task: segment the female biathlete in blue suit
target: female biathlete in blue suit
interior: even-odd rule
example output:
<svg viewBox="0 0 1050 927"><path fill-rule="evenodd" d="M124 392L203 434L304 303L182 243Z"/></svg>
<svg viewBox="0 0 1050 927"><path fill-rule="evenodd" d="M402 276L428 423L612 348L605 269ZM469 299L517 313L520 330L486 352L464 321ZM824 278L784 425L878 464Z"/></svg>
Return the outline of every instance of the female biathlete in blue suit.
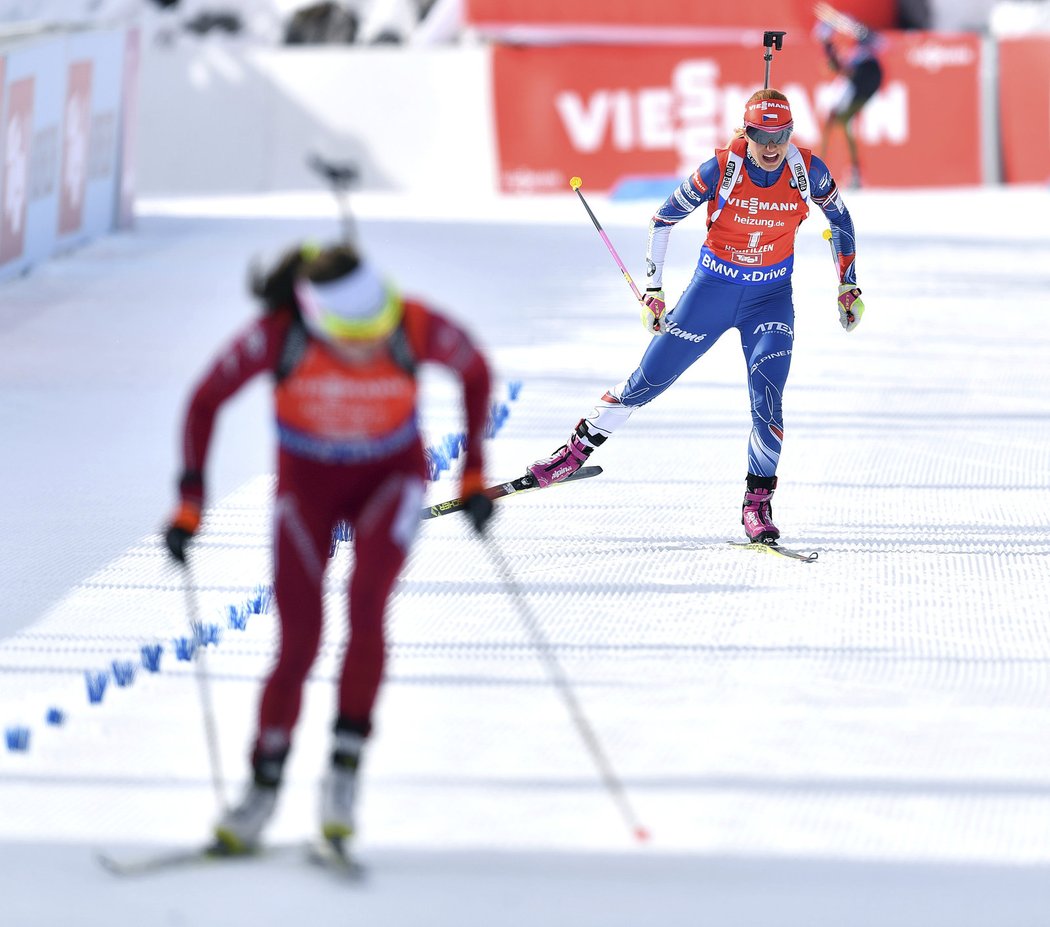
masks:
<svg viewBox="0 0 1050 927"><path fill-rule="evenodd" d="M742 523L749 540L772 543L781 535L772 519L771 502L784 432L782 398L792 355L794 314L791 280L796 232L814 202L829 220L839 267L838 309L842 326L852 332L865 310L856 284L854 226L827 166L809 151L791 143L793 124L788 98L775 89L756 91L745 105L744 127L736 132L729 146L699 167L662 205L651 221L647 258L648 285L642 308L642 323L656 335L631 377L606 392L590 415L580 421L564 446L527 469L542 487L570 476L637 408L658 397L730 328L738 328L748 371L752 419ZM665 312L662 272L671 227L706 203L708 231L694 276L674 308Z"/></svg>

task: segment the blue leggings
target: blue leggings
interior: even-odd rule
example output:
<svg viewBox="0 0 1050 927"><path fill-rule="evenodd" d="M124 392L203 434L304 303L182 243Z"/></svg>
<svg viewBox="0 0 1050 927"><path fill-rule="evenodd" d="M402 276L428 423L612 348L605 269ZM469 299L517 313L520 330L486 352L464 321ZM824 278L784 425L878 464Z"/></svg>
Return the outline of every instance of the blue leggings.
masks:
<svg viewBox="0 0 1050 927"><path fill-rule="evenodd" d="M748 453L749 473L770 478L775 475L783 439L782 395L789 372L793 341L794 313L790 280L753 286L731 283L698 271L673 309L665 317L665 333L652 339L637 369L614 394L625 407L639 407L659 396L730 328L738 328L748 369L752 424Z"/></svg>

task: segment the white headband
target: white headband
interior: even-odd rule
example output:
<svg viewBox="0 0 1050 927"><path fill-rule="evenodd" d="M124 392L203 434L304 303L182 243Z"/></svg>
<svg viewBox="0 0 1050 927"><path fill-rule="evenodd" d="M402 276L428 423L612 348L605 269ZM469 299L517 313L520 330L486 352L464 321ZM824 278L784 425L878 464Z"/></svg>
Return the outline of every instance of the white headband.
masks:
<svg viewBox="0 0 1050 927"><path fill-rule="evenodd" d="M334 321L365 321L377 315L382 309L387 299L386 289L381 278L367 263L362 262L354 271L332 281L321 283L300 279L295 283L296 293L306 321L324 331L324 317L334 316Z"/></svg>

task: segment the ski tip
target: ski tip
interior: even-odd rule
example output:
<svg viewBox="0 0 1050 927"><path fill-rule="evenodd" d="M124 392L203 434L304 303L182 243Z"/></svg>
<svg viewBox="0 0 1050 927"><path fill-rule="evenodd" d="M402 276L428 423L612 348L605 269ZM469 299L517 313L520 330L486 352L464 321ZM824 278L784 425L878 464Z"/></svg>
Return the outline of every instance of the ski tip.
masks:
<svg viewBox="0 0 1050 927"><path fill-rule="evenodd" d="M122 868L112 857L100 851L96 851L95 856L96 860L103 869L112 874L121 874Z"/></svg>
<svg viewBox="0 0 1050 927"><path fill-rule="evenodd" d="M777 543L773 542L743 541L729 540L728 544L739 549L758 551L789 559L810 563L818 561L819 551L796 550L784 547Z"/></svg>
<svg viewBox="0 0 1050 927"><path fill-rule="evenodd" d="M588 465L581 468L560 482L566 482L598 476L603 472L603 468L598 465ZM553 483L554 487L559 483Z"/></svg>
<svg viewBox="0 0 1050 927"><path fill-rule="evenodd" d="M350 881L358 882L364 879L366 872L365 868L351 853L344 839L323 837L313 841L307 844L307 858L311 863L328 870Z"/></svg>

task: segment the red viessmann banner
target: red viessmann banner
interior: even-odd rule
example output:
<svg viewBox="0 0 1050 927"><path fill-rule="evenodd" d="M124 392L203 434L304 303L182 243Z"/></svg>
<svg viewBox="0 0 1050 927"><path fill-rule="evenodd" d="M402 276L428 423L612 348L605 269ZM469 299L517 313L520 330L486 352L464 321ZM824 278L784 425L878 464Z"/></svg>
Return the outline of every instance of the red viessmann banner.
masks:
<svg viewBox="0 0 1050 927"><path fill-rule="evenodd" d="M63 121L62 167L59 188L59 212L58 231L62 236L79 230L82 222L84 202L88 171L88 156L92 107L92 62L88 60L72 62L69 67Z"/></svg>
<svg viewBox="0 0 1050 927"><path fill-rule="evenodd" d="M741 121L744 102L764 78L763 48L731 45L683 47L673 46L576 45L553 47L495 47L493 54L493 79L500 187L505 192L549 192L566 190L569 176L580 175L591 190L609 190L626 177L638 176L687 176L729 138ZM982 182L979 75L981 50L979 36L914 32L891 32L880 56L885 74L883 87L854 122L865 186L899 187L978 184ZM785 45L772 62L771 85L785 92L791 101L798 144L820 153L822 122L844 86L828 68L821 46L808 38ZM845 141L838 132L825 157L840 183L849 181Z"/></svg>
<svg viewBox="0 0 1050 927"><path fill-rule="evenodd" d="M29 188L30 145L33 129L34 79L30 76L12 82L7 88L7 107L3 125L3 142L2 181L0 197L0 265L21 256L24 248Z"/></svg>
<svg viewBox="0 0 1050 927"><path fill-rule="evenodd" d="M803 30L797 37L801 38L814 22L813 0L750 0L746 3L701 3L695 0L565 0L466 0L465 21L484 32L515 29L530 30L547 30L552 38L557 32L577 34L586 29L606 30L626 27L643 30L661 29L780 30L794 31ZM832 5L838 12L847 14L875 29L891 29L897 25L897 0L836 0Z"/></svg>

